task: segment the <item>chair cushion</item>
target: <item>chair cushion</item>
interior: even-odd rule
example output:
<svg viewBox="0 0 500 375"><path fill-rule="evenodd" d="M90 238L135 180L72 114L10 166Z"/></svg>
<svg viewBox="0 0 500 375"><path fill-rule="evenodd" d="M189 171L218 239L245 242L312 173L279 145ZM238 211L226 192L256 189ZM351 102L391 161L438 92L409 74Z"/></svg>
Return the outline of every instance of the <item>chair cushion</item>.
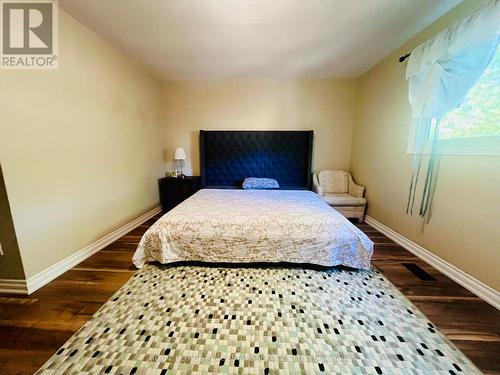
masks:
<svg viewBox="0 0 500 375"><path fill-rule="evenodd" d="M318 173L319 184L323 187L325 193L329 193L344 194L348 193L348 187L349 177L348 173L343 171L339 171L325 170Z"/></svg>
<svg viewBox="0 0 500 375"><path fill-rule="evenodd" d="M329 205L336 206L362 206L366 204L366 198L361 198L355 197L348 194L337 194L325 193L323 198Z"/></svg>

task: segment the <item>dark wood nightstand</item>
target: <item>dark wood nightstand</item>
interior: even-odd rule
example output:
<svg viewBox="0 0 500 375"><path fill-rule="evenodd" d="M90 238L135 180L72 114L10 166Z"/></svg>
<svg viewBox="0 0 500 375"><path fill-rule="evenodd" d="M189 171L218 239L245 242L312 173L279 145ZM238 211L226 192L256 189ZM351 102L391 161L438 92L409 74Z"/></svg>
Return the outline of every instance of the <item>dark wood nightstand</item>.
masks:
<svg viewBox="0 0 500 375"><path fill-rule="evenodd" d="M165 177L158 180L159 185L160 199L164 214L192 195L200 189L201 181L200 176L187 176L183 178Z"/></svg>

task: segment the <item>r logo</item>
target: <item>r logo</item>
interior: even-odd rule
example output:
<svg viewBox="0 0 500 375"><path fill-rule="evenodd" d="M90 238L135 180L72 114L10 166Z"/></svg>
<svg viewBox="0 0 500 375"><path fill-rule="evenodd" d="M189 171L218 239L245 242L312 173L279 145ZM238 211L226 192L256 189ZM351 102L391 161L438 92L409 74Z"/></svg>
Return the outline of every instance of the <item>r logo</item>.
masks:
<svg viewBox="0 0 500 375"><path fill-rule="evenodd" d="M3 38L2 42L3 50L3 55L23 55L27 54L46 55L51 55L53 52L53 8L54 4L50 2L2 2L2 30Z"/></svg>

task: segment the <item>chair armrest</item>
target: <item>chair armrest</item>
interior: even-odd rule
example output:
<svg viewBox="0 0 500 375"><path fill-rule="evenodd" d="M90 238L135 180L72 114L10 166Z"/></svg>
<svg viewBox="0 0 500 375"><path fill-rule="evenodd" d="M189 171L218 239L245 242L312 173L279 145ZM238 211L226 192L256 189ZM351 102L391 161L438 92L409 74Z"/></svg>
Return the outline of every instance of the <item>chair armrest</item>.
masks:
<svg viewBox="0 0 500 375"><path fill-rule="evenodd" d="M352 176L349 175L349 195L351 195L355 197L362 198L364 195L365 187L357 184L353 181Z"/></svg>
<svg viewBox="0 0 500 375"><path fill-rule="evenodd" d="M316 173L314 173L313 176L313 181L312 190L319 195L322 196L324 195L324 190L323 188L319 183Z"/></svg>

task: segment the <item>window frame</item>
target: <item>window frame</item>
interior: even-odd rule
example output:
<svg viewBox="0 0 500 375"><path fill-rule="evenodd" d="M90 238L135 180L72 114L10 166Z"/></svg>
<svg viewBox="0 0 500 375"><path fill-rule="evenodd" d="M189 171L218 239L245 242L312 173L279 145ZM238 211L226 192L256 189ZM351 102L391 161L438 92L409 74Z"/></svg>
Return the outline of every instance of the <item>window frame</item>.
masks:
<svg viewBox="0 0 500 375"><path fill-rule="evenodd" d="M500 135L495 135L491 136L463 137L439 139L438 153L444 155L475 155L479 156L483 155L488 156L500 156ZM415 154L415 144L414 140L416 131L414 124L412 126L408 144L407 154ZM429 139L424 147L423 154L426 155L431 154L432 141Z"/></svg>

